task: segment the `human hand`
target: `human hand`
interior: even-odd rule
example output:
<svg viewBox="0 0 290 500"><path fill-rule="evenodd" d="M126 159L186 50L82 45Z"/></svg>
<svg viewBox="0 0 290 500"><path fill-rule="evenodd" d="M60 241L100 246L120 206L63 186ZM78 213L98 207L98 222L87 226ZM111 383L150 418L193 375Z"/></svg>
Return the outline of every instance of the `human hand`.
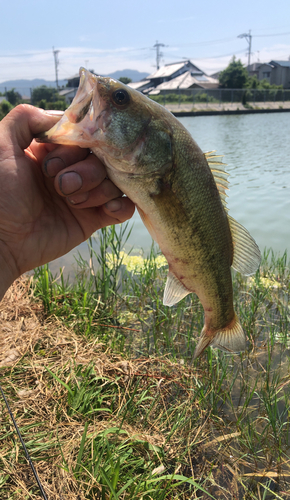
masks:
<svg viewBox="0 0 290 500"><path fill-rule="evenodd" d="M15 279L26 271L60 257L87 238L99 228L125 221L134 214L134 204L127 198L123 197L119 189L106 178L106 172L101 162L87 150L82 148L35 143L32 138L56 124L57 118L49 115L42 110L28 105L20 105L13 109L0 123L0 285L0 298Z"/></svg>

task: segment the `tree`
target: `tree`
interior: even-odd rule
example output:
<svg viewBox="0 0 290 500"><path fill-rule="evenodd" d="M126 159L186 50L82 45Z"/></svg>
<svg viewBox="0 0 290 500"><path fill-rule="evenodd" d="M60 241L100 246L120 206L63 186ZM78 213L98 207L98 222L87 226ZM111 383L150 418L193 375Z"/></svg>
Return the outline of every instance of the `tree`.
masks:
<svg viewBox="0 0 290 500"><path fill-rule="evenodd" d="M247 83L247 87L251 89L257 89L259 88L261 83L258 79L256 75L249 77Z"/></svg>
<svg viewBox="0 0 290 500"><path fill-rule="evenodd" d="M57 89L52 87L48 87L44 85L43 85L39 87L35 87L32 92L32 103L35 104L39 103L41 100L52 101L57 100L58 98L57 93Z"/></svg>
<svg viewBox="0 0 290 500"><path fill-rule="evenodd" d="M13 107L8 101L4 100L0 102L0 120L10 112L10 111Z"/></svg>
<svg viewBox="0 0 290 500"><path fill-rule="evenodd" d="M121 77L120 76L119 81L125 84L131 83L132 81L129 77L123 76L125 77Z"/></svg>
<svg viewBox="0 0 290 500"><path fill-rule="evenodd" d="M22 97L19 93L15 91L15 88L12 88L12 89L6 92L6 97L9 103L15 106L21 101Z"/></svg>
<svg viewBox="0 0 290 500"><path fill-rule="evenodd" d="M219 78L220 87L223 88L240 89L245 87L247 83L248 79L248 75L247 71L240 60L236 60L234 55L232 60L226 69L221 72Z"/></svg>
<svg viewBox="0 0 290 500"><path fill-rule="evenodd" d="M247 87L251 89L257 89L262 90L260 89L271 90L279 90L283 89L283 85L270 84L268 80L267 79L259 80L258 79L256 75L253 76L248 78Z"/></svg>

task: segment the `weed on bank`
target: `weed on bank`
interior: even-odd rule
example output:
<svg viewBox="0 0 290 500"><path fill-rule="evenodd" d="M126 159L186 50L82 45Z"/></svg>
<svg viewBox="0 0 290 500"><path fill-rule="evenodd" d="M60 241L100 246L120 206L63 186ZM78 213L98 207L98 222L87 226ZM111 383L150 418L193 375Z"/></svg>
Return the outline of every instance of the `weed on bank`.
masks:
<svg viewBox="0 0 290 500"><path fill-rule="evenodd" d="M289 437L290 425L289 342L288 335L290 274L286 254L279 258L270 251L265 252L260 269L253 277L245 278L238 274L233 275L235 308L248 338L247 352L233 356L210 348L193 363L192 356L197 339L203 325L203 310L197 297L187 297L173 308L163 307L162 297L167 271L166 263L153 247L148 257L124 253L123 248L127 232L124 225L119 234L113 227L100 231L97 247L90 241L90 261L85 263L79 256L76 278L71 284L62 274L54 278L47 265L36 270L33 277L21 279L10 288L0 306L0 383L8 399L24 440L49 499L217 499L285 499L290 497ZM1 402L0 431L0 499L41 499L40 493L2 400Z"/></svg>

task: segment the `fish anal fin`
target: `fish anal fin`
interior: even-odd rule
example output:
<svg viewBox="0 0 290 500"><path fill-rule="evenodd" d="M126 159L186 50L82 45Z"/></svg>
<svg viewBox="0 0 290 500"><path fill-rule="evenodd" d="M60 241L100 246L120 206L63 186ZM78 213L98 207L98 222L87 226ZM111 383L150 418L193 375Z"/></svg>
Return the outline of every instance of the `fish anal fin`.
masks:
<svg viewBox="0 0 290 500"><path fill-rule="evenodd" d="M206 331L205 326L203 329L199 340L195 349L193 359L195 359L203 352L206 347L210 346L214 348L217 348L230 354L237 353L245 350L246 346L246 339L245 334L237 316L235 315L233 319L228 326L210 333Z"/></svg>
<svg viewBox="0 0 290 500"><path fill-rule="evenodd" d="M232 266L235 270L246 276L255 273L260 263L261 259L261 254L258 246L255 241L247 230L240 224L234 219L230 216L228 216L228 219L232 236L234 250Z"/></svg>
<svg viewBox="0 0 290 500"><path fill-rule="evenodd" d="M163 304L170 307L177 303L186 296L191 293L173 273L169 272L168 274L164 292L163 300Z"/></svg>

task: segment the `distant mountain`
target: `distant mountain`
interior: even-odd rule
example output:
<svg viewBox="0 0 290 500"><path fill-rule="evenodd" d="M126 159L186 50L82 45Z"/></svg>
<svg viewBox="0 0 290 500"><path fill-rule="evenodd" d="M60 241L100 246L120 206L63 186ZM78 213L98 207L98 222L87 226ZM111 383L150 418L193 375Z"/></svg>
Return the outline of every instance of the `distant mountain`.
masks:
<svg viewBox="0 0 290 500"><path fill-rule="evenodd" d="M0 92L5 92L5 87L7 91L13 88L23 96L30 97L30 89L44 85L51 87L56 87L55 81L48 81L44 79L35 79L31 80L25 79L21 79L17 80L13 80L5 81L0 83ZM129 78L134 82L139 81L149 75L149 73L141 72L135 70L127 69L116 71L107 75L115 79L119 79L121 76L125 76ZM68 80L59 80L59 87L66 86Z"/></svg>
<svg viewBox="0 0 290 500"><path fill-rule="evenodd" d="M23 96L30 97L30 89L44 85L51 87L56 87L55 81L49 81L42 79L35 79L31 80L22 79L18 80L13 80L5 81L0 83L0 92L5 92L5 87L7 91L13 88ZM59 80L59 86L61 87L67 84L67 80Z"/></svg>
<svg viewBox="0 0 290 500"><path fill-rule="evenodd" d="M134 70L129 69L125 69L123 70L119 70L114 72L107 75L106 75L118 80L121 76L131 78L132 82L136 82L141 80L149 75L149 73L141 72Z"/></svg>

